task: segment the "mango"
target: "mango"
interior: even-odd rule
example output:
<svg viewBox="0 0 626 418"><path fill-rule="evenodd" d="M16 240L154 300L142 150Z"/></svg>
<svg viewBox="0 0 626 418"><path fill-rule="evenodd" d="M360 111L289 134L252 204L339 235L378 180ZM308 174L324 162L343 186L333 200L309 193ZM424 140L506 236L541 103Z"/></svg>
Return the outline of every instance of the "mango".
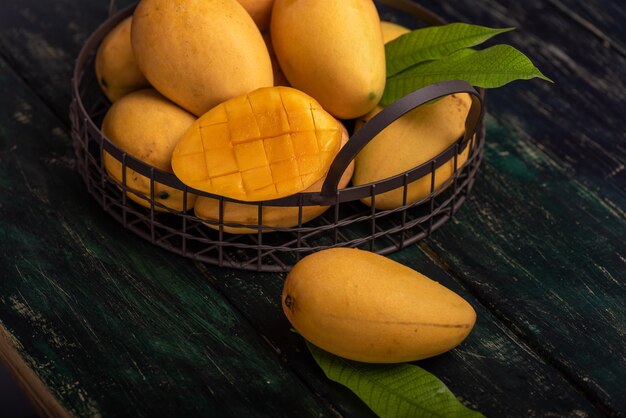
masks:
<svg viewBox="0 0 626 418"><path fill-rule="evenodd" d="M341 119L351 119L365 114L374 108L381 98L384 89L386 73L384 47L378 14L372 0L275 0L270 26L273 45L280 65L290 84L315 98L328 112Z"/></svg>
<svg viewBox="0 0 626 418"><path fill-rule="evenodd" d="M298 225L299 219L299 208L293 207L262 206L262 224L266 227L292 227ZM223 223L229 223L247 225L258 225L258 206L246 204L224 201L223 206ZM206 197L198 197L194 208L196 216L202 219L219 222L219 200ZM323 214L330 207L326 206L303 206L301 220L303 224L310 221ZM353 174L354 162L351 162L340 179L338 187L343 188L347 186ZM223 230L228 233L242 234L257 233L258 229L224 226ZM320 192L326 177L324 176L303 192ZM344 127L342 146L348 141L348 134ZM219 231L219 227L207 222L206 225ZM264 229L263 232L271 232L271 229Z"/></svg>
<svg viewBox="0 0 626 418"><path fill-rule="evenodd" d="M355 159L355 171L352 182L356 186L382 180L404 172L423 164L448 148L465 133L465 122L471 106L471 98L467 93L449 95L433 102L425 104L409 112L388 126L367 144ZM407 205L429 196L431 190L431 174L427 174L408 185L407 196ZM399 188L375 196L375 207L379 209L393 209L403 205L403 188ZM451 178L454 173L454 158L452 158L435 170L435 180L434 184L436 192L440 192L451 183ZM470 146L468 146L457 156L457 168L464 164L469 154ZM376 109L361 120L359 126L381 111L381 106ZM371 207L371 199L367 198L362 201Z"/></svg>
<svg viewBox="0 0 626 418"><path fill-rule="evenodd" d="M223 101L265 86L272 86L273 82L271 61L263 39L254 21L237 0L141 0L134 13L131 34L132 46L139 68L154 87L165 96L185 109L199 116Z"/></svg>
<svg viewBox="0 0 626 418"><path fill-rule="evenodd" d="M277 59L272 43L270 34L266 32L267 33L263 33L263 38L266 44L270 58L273 72L274 86L290 86L289 83L284 74Z"/></svg>
<svg viewBox="0 0 626 418"><path fill-rule="evenodd" d="M171 163L171 155L176 144L186 131L197 120L194 116L174 104L152 89L145 89L128 94L113 104L106 114L102 124L102 131L114 144L134 157L163 171L172 172ZM184 197L183 192L155 181L154 186L155 201L175 211L182 211L184 207ZM150 198L150 179L126 167L126 184L129 189ZM122 180L122 163L103 150L104 165L108 174L121 184ZM143 206L150 207L149 201L127 191L127 197ZM186 209L192 209L196 195L188 194ZM166 211L161 207L155 206L156 211Z"/></svg>
<svg viewBox="0 0 626 418"><path fill-rule="evenodd" d="M101 88L107 97L111 102L115 102L125 95L133 91L149 87L149 83L140 71L132 51L130 34L131 28L132 17L128 17L112 29L106 36L98 48L95 61L95 69L97 80Z"/></svg>
<svg viewBox="0 0 626 418"><path fill-rule="evenodd" d="M457 294L414 270L387 258L367 251L348 248L336 248L317 252L307 256L296 264L285 279L282 295L283 311L295 329L306 339L315 345L338 356L357 361L375 363L392 363L414 361L438 355L455 347L467 337L475 324L476 314L471 305Z"/></svg>
<svg viewBox="0 0 626 418"><path fill-rule="evenodd" d="M250 15L256 24L260 31L264 31L269 28L270 21L273 3L274 3L274 0L238 0L239 2L246 10Z"/></svg>
<svg viewBox="0 0 626 418"><path fill-rule="evenodd" d="M185 184L199 190L243 201L254 201L269 200L291 195L306 189L324 176L341 145L343 126L329 114L311 97L293 88L280 86L259 89L227 101L215 107L198 119L185 134L177 145L172 155L172 167L177 177Z"/></svg>
<svg viewBox="0 0 626 418"><path fill-rule="evenodd" d="M410 29L398 24L392 22L386 21L381 21L381 26L383 41L385 44L397 38L402 35L410 32Z"/></svg>

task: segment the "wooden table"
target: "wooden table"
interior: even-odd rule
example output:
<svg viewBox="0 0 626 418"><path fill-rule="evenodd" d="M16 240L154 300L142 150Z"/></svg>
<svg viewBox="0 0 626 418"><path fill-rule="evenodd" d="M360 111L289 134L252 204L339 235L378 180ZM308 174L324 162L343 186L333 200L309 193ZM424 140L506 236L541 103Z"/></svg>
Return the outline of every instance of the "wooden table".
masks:
<svg viewBox="0 0 626 418"><path fill-rule="evenodd" d="M156 247L124 230L91 199L75 169L69 129L70 80L75 56L88 35L107 17L105 0L26 0L0 3L0 353L42 412L54 416L369 416L373 414L350 391L327 380L309 354L300 336L292 333L279 305L283 274L245 272L196 263ZM443 380L464 403L490 416L623 416L626 411L626 169L626 3L616 0L440 1L421 2L450 21L463 21L497 27L514 26L519 29L500 38L526 52L556 84L537 81L519 82L489 92L486 156L471 196L455 217L426 240L391 257L443 283L469 300L478 313L477 325L465 343L445 355L417 363Z"/></svg>

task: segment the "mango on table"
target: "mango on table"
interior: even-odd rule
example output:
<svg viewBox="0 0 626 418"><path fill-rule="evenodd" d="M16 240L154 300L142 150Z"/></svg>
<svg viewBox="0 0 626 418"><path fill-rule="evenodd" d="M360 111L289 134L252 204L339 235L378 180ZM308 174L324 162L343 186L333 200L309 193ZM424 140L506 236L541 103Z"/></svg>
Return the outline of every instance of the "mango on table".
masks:
<svg viewBox="0 0 626 418"><path fill-rule="evenodd" d="M142 0L135 9L131 31L131 41L134 54L139 67L152 86L162 94L198 117L223 101L259 88L274 85L270 57L260 32L253 19L237 1L207 0L187 0L183 2L168 0Z"/></svg>
<svg viewBox="0 0 626 418"><path fill-rule="evenodd" d="M375 363L395 363L419 360L440 354L457 346L469 335L476 321L476 312L470 304L456 293L412 269L381 255L353 248L332 248L310 254L298 262L289 273L283 286L282 299L283 311L294 328L306 339L315 345L338 356L357 361Z"/></svg>

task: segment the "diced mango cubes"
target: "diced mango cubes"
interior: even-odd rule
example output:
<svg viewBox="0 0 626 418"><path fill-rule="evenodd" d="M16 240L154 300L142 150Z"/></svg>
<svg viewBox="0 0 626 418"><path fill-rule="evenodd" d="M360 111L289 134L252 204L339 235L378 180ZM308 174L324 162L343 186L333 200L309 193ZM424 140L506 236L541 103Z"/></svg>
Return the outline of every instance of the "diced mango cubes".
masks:
<svg viewBox="0 0 626 418"><path fill-rule="evenodd" d="M177 145L172 155L172 167L175 174L182 182L195 189L244 201L254 201L269 200L291 195L306 189L325 175L341 145L343 127L335 118L322 109L316 101L301 91L287 87L267 87L226 101L207 112L194 123Z"/></svg>

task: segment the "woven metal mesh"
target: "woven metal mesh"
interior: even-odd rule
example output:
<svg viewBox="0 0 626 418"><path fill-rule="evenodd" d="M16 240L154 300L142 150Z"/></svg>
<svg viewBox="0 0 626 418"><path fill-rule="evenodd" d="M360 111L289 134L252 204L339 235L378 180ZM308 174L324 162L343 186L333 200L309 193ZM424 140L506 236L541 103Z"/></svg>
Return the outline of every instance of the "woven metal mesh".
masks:
<svg viewBox="0 0 626 418"><path fill-rule="evenodd" d="M336 190L333 195L318 193L303 193L277 201L252 203L236 202L252 206L258 215L258 222L252 226L224 222L224 204L231 199L195 191L194 193L214 198L218 202L219 214L215 221L201 220L185 207L179 212L171 210L154 200L154 183L159 182L181 190L186 197L192 191L173 176L142 163L113 145L98 128L110 104L102 93L95 78L93 63L96 49L100 41L114 25L133 12L131 7L119 12L106 21L88 40L76 63L73 85L73 99L70 110L73 143L77 159L77 170L83 178L89 192L103 208L126 228L160 247L193 259L221 266L258 271L288 271L293 264L311 252L333 247L355 247L383 254L393 253L428 236L447 221L461 206L471 189L483 155L484 131L482 123L483 113L478 116L475 131L465 136L469 144L460 141L430 161L406 173L396 176L394 182L384 181L368 185ZM120 183L107 174L104 168L102 156L104 149L122 163L124 174L128 167L148 177L151 183L151 193L147 195L138 194L127 188L125 175ZM288 206L298 211L298 225L291 227L276 227L263 224L264 209L270 206ZM361 203L361 198L371 198L374 204L377 195L400 186L404 192L404 205L390 210L378 210ZM425 175L430 176L431 184L430 194L417 202L406 204L408 183ZM435 188L435 171L442 163L454 160L454 175L442 186ZM322 215L307 223L302 223L304 207L320 204L330 207ZM234 234L224 231L230 227L254 229L254 234ZM469 156L462 166L458 162L458 157L465 146L470 146ZM146 202L147 209L131 200L126 193L132 193Z"/></svg>

